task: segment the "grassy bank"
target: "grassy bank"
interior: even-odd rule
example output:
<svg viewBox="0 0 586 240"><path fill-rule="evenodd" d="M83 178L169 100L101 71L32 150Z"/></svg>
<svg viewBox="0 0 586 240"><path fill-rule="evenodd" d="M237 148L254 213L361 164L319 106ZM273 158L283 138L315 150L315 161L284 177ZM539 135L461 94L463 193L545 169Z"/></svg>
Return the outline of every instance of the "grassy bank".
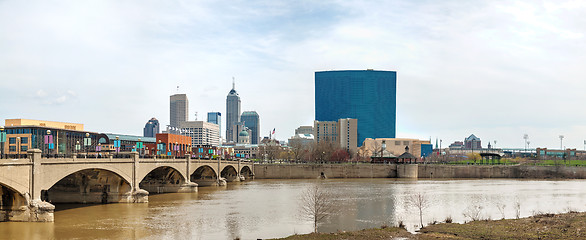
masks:
<svg viewBox="0 0 586 240"><path fill-rule="evenodd" d="M424 240L431 239L586 239L586 213L577 213L554 214L543 214L531 217L519 219L493 220L474 221L465 224L451 223L442 223L428 226L421 229L419 234L411 234L405 230L400 228L368 229L358 231L339 233L315 233L303 235L295 235L282 239L293 240L320 240L353 239L396 239L394 238L420 239Z"/></svg>

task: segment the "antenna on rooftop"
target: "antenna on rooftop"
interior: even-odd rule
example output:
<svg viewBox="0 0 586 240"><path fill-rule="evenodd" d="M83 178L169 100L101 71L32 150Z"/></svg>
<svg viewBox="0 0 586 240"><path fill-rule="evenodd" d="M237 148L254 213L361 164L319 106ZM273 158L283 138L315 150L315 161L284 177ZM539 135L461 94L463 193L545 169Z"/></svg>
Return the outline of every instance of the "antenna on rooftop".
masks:
<svg viewBox="0 0 586 240"><path fill-rule="evenodd" d="M179 93L179 86L177 86L177 93Z"/></svg>
<svg viewBox="0 0 586 240"><path fill-rule="evenodd" d="M235 89L235 78L233 77L232 76L233 80L233 88L231 89Z"/></svg>
<svg viewBox="0 0 586 240"><path fill-rule="evenodd" d="M195 121L199 120L197 119L198 117L198 112L195 112Z"/></svg>

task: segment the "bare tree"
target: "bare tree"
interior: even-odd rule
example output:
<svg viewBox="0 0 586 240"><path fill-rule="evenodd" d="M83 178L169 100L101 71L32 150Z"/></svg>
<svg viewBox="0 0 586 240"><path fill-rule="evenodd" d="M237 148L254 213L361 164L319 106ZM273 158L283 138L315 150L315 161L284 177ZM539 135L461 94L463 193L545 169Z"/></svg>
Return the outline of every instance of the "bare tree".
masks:
<svg viewBox="0 0 586 240"><path fill-rule="evenodd" d="M501 215L501 219L505 219L505 211L506 205L504 201L498 196L493 196L492 198L492 202L493 202L500 213Z"/></svg>
<svg viewBox="0 0 586 240"><path fill-rule="evenodd" d="M476 221L481 220L482 212L483 209L482 198L480 195L473 195L471 199L470 204L465 208L463 213L464 217L470 218L472 221Z"/></svg>
<svg viewBox="0 0 586 240"><path fill-rule="evenodd" d="M517 220L518 219L520 218L521 204L519 199L517 197L515 200L515 204L514 206Z"/></svg>
<svg viewBox="0 0 586 240"><path fill-rule="evenodd" d="M313 221L314 227L314 232L318 232L317 231L318 224L328 216L338 211L337 207L333 200L335 195L330 191L320 184L316 184L303 191L301 198L301 213L307 218Z"/></svg>
<svg viewBox="0 0 586 240"><path fill-rule="evenodd" d="M423 222L422 218L423 214L423 211L430 206L431 202L424 194L419 192L412 195L406 200L407 204L412 207L417 209L419 212L420 224L422 228L423 226Z"/></svg>

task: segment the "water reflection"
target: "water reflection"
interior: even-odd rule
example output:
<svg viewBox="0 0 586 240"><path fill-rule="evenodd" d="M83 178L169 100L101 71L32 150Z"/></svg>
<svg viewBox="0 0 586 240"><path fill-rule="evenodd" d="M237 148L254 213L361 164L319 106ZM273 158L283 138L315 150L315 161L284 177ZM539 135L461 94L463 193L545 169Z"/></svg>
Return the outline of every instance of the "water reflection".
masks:
<svg viewBox="0 0 586 240"><path fill-rule="evenodd" d="M0 230L7 239L67 238L102 239L109 238L128 239L249 239L283 237L294 234L307 233L313 231L312 222L300 216L299 196L301 192L318 180L257 180L243 183L232 183L226 187L201 187L198 193L184 193L152 195L148 204L112 204L87 206L58 205L54 223L0 223ZM480 214L482 218L500 219L504 213L505 218L515 218L518 204L521 218L540 212L561 212L569 210L586 211L586 197L585 180L553 181L493 180L418 180L382 179L331 179L320 182L327 187L336 190L335 201L343 211L331 217L319 226L319 231L355 230L386 225L395 225L402 220L411 232L419 222L418 210L407 205L405 200L415 193L422 193L432 201L422 216L424 224L435 221L442 221L449 216L456 222L470 221L464 214L469 206L480 206Z"/></svg>

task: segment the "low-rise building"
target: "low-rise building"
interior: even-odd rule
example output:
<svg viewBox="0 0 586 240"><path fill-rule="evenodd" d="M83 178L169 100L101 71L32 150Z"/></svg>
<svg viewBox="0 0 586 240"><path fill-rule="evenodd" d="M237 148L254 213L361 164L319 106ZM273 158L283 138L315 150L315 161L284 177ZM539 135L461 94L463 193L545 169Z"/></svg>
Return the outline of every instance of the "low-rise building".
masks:
<svg viewBox="0 0 586 240"><path fill-rule="evenodd" d="M402 138L378 138L374 139L370 138L366 138L362 146L358 151L360 155L365 156L382 156L390 154L395 156L399 156L404 153L407 146L410 153L415 156L420 158L430 156L433 151L433 146L429 140L425 140Z"/></svg>

